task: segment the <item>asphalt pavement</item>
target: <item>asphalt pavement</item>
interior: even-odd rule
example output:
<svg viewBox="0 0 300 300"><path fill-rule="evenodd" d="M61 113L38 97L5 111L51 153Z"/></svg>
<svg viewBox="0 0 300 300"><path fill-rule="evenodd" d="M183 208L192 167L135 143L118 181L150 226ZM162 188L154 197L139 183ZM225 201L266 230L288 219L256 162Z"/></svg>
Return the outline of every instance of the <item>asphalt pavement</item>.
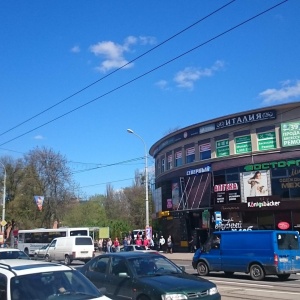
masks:
<svg viewBox="0 0 300 300"><path fill-rule="evenodd" d="M192 260L194 253L187 252L183 253L172 252L174 253L170 254L172 253L159 252L163 255L170 259L177 260L183 260L192 261Z"/></svg>

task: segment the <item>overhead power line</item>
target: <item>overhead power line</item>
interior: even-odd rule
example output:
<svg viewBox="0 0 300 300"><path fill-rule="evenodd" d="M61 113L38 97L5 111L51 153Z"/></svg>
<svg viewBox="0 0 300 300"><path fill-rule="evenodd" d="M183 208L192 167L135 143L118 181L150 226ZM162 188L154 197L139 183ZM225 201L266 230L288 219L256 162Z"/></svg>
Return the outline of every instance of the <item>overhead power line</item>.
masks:
<svg viewBox="0 0 300 300"><path fill-rule="evenodd" d="M92 103L118 90L157 70L184 56L211 42L240 27L277 7L288 1L289 0L285 0L257 14L250 18L246 19L246 20L215 36L200 44L181 54L152 69L138 76L99 96L73 109L51 120L40 125L1 144L0 143L0 147L23 136L45 126L66 116Z"/></svg>
<svg viewBox="0 0 300 300"><path fill-rule="evenodd" d="M11 128L1 133L0 132L0 136L1 136L19 127L41 115L50 110L65 102L70 99L84 91L98 83L122 69L153 51L171 40L188 30L195 26L201 22L215 14L231 4L237 0L233 0L220 7L192 24L178 32L152 48L138 56L133 59L120 67L110 72L109 73L90 84L86 86L74 93L60 101L47 108L27 119L18 124Z"/></svg>

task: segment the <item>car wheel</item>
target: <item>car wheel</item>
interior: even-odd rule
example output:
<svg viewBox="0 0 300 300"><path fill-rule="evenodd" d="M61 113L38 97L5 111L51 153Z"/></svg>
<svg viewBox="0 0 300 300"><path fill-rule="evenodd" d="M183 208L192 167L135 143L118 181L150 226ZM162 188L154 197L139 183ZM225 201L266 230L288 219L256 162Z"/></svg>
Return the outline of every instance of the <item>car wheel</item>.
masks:
<svg viewBox="0 0 300 300"><path fill-rule="evenodd" d="M51 262L50 257L51 256L47 255L45 257L45 261L47 262Z"/></svg>
<svg viewBox="0 0 300 300"><path fill-rule="evenodd" d="M256 281L262 280L264 279L265 275L263 268L259 265L257 264L253 264L250 268L250 275L253 280L258 280Z"/></svg>
<svg viewBox="0 0 300 300"><path fill-rule="evenodd" d="M70 265L71 264L71 260L69 256L67 255L66 254L64 261L65 265Z"/></svg>
<svg viewBox="0 0 300 300"><path fill-rule="evenodd" d="M207 276L209 274L209 270L208 265L204 262L199 262L197 265L197 271L200 276Z"/></svg>
<svg viewBox="0 0 300 300"><path fill-rule="evenodd" d="M287 280L290 276L290 274L279 274L277 275L280 280Z"/></svg>

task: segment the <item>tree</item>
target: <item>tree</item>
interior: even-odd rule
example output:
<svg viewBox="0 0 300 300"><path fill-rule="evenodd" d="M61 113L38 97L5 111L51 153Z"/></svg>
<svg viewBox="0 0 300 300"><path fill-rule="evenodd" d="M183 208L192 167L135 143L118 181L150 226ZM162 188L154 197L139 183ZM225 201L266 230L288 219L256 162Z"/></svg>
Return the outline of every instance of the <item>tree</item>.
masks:
<svg viewBox="0 0 300 300"><path fill-rule="evenodd" d="M51 228L56 220L59 222L64 216L74 197L74 183L72 182L71 171L67 166L67 161L65 157L51 150L44 148L40 149L36 148L24 156L22 164L23 169L20 176L21 180L18 181L17 188L17 193L14 193L13 200L10 204L9 209L10 213L22 228L42 227ZM34 202L34 196L44 196L44 202L40 212ZM17 177L11 172L12 182L17 181Z"/></svg>

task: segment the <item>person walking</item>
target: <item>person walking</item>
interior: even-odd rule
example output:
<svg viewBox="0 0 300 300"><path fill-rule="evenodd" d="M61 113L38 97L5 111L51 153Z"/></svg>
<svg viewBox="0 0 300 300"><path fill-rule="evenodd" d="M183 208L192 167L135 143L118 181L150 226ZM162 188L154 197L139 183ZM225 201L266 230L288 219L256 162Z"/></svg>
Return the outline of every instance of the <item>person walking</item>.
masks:
<svg viewBox="0 0 300 300"><path fill-rule="evenodd" d="M161 252L163 252L163 247L165 243L165 240L163 236L162 235L159 241L159 247Z"/></svg>
<svg viewBox="0 0 300 300"><path fill-rule="evenodd" d="M107 242L107 251L108 253L112 252L112 241L110 237Z"/></svg>
<svg viewBox="0 0 300 300"><path fill-rule="evenodd" d="M173 242L172 237L170 234L167 240L167 253L168 253L172 254L173 252Z"/></svg>
<svg viewBox="0 0 300 300"><path fill-rule="evenodd" d="M116 237L113 244L114 246L115 253L116 252L120 252L120 244L118 238L119 237Z"/></svg>
<svg viewBox="0 0 300 300"><path fill-rule="evenodd" d="M190 248L190 252L193 252L191 253L195 252L195 241L194 237L191 237L189 241Z"/></svg>

